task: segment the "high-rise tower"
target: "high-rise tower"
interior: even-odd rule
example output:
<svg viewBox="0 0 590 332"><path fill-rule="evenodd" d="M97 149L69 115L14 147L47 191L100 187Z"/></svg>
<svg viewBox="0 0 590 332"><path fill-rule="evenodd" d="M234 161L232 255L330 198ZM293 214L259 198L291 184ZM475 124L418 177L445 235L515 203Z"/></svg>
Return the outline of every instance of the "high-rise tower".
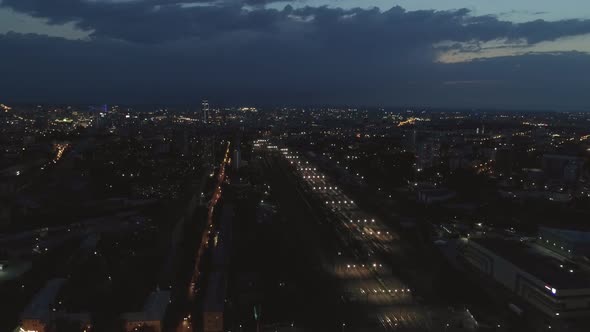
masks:
<svg viewBox="0 0 590 332"><path fill-rule="evenodd" d="M210 112L208 100L203 100L202 103L202 119L203 123L208 123L209 121Z"/></svg>

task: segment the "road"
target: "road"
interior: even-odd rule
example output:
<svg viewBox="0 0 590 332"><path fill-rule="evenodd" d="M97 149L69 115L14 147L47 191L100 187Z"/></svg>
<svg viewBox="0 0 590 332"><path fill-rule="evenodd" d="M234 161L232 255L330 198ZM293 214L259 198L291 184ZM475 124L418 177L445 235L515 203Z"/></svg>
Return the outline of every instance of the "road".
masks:
<svg viewBox="0 0 590 332"><path fill-rule="evenodd" d="M362 210L334 183L312 163L296 153L283 151L280 155L266 156L266 162L269 168L279 168L285 180L284 185L291 187L292 192L296 193L306 208L315 216L311 228L306 231L310 234L307 245L317 247L324 273L330 274L338 286L341 300L351 307L358 308L352 316L345 317L342 322L342 329L347 331L388 330L432 330L431 310L419 304L414 297L413 291L408 284L393 274L394 268L388 264L391 260L385 258L402 250L399 241L399 235L377 218ZM313 240L316 232L322 233L319 242ZM324 236L324 229L329 229L328 237Z"/></svg>
<svg viewBox="0 0 590 332"><path fill-rule="evenodd" d="M201 274L201 262L208 245L210 233L214 226L214 215L215 209L223 193L222 186L226 178L226 167L230 160L230 143L228 141L224 157L221 163L217 174L215 188L207 207L207 219L205 228L201 235L200 243L195 255L195 264L194 270L191 276L191 280L189 284L188 293L189 304L194 305L196 295L198 291L197 283ZM194 330L191 315L187 314L177 325L176 331L184 331L189 332Z"/></svg>
<svg viewBox="0 0 590 332"><path fill-rule="evenodd" d="M200 273L200 263L209 241L208 240L210 232L213 227L214 218L213 218L216 205L221 197L222 193L222 185L225 180L225 168L229 162L230 146L230 142L228 142L224 158L219 168L217 176L217 182L211 199L208 205L208 209L206 231L201 234L201 238L200 245L197 251L195 261L195 268L190 285L189 294L189 299L193 301L196 291L196 283Z"/></svg>

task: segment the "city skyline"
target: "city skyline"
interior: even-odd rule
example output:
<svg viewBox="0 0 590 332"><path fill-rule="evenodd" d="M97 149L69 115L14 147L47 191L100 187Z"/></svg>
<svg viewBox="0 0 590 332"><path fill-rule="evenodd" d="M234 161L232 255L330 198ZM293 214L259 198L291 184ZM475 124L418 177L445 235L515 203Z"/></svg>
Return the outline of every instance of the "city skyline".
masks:
<svg viewBox="0 0 590 332"><path fill-rule="evenodd" d="M590 61L590 0L333 0L0 0L0 300L0 332L394 332L588 332L590 321Z"/></svg>
<svg viewBox="0 0 590 332"><path fill-rule="evenodd" d="M0 298L5 299L0 330L19 332L128 332L315 331L338 332L397 331L586 332L590 319L590 226L590 112L552 112L373 109L346 107L306 108L221 107L213 100L203 100L199 108L60 105L0 105Z"/></svg>

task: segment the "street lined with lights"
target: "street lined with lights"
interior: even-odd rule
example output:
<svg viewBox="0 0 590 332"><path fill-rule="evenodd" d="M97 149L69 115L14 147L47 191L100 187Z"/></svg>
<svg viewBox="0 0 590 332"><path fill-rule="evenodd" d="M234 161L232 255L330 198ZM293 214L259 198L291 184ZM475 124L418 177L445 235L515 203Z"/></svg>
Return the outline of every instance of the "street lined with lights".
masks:
<svg viewBox="0 0 590 332"><path fill-rule="evenodd" d="M327 223L333 231L339 241L341 248L334 259L334 263L329 269L342 286L342 300L364 305L370 317L374 306L388 309L370 319L377 321L385 329L410 328L422 328L429 325L426 318L425 309L416 304L411 288L392 274L392 267L380 258L399 249L399 236L378 218L362 211L354 201L344 193L342 189L330 181L330 177L322 172L309 161L295 153L282 149L282 155L291 167L294 174L303 193L311 198L326 217L320 223Z"/></svg>
<svg viewBox="0 0 590 332"><path fill-rule="evenodd" d="M199 248L196 255L195 264L195 268L191 280L189 288L189 300L194 300L195 293L197 289L196 284L200 274L200 262L209 242L210 231L213 227L214 218L214 210L222 194L222 185L226 178L225 169L226 165L230 162L230 142L228 142L223 161L220 165L217 177L217 182L211 199L208 205L207 226L207 231L203 232Z"/></svg>

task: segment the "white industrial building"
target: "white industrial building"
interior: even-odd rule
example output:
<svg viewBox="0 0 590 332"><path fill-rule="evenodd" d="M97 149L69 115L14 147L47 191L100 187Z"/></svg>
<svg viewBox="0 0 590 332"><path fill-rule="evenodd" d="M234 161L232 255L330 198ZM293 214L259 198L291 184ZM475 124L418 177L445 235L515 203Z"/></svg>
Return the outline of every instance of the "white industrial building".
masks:
<svg viewBox="0 0 590 332"><path fill-rule="evenodd" d="M513 292L526 302L552 318L557 319L568 317L582 317L590 315L590 274L587 269L554 252L550 251L535 243L529 243L516 240L510 240L494 238L480 238L468 240L463 252L463 256L468 263L484 274L490 277Z"/></svg>

